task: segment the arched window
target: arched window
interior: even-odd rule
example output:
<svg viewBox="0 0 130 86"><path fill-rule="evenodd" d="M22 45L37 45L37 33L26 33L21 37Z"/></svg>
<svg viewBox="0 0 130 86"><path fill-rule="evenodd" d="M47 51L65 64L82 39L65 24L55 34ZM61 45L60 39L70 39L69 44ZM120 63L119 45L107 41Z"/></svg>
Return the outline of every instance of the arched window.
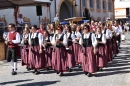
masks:
<svg viewBox="0 0 130 86"><path fill-rule="evenodd" d="M90 8L94 8L94 0L90 0Z"/></svg>

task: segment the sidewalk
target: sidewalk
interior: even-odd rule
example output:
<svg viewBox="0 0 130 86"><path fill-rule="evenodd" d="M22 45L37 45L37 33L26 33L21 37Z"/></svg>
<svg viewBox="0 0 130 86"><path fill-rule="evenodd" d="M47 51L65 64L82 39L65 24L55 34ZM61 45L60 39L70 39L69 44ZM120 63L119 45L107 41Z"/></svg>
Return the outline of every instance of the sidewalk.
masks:
<svg viewBox="0 0 130 86"><path fill-rule="evenodd" d="M127 41L126 41L127 43L122 45L121 43L121 47L120 52L117 56L113 61L109 63L108 67L104 68L102 72L98 72L94 74L94 76L89 78L83 73L81 69L75 68L74 67L74 71L71 73L65 73L65 76L61 77L58 76L55 72L51 70L52 71L41 70L42 74L38 75L35 75L30 72L29 72L25 69L27 68L23 66L22 67L20 61L18 64L18 75L14 76L11 75L12 68L11 67L9 64L10 63L5 63L5 61L2 62L1 60L0 65L0 86L130 86L130 35L126 35Z"/></svg>

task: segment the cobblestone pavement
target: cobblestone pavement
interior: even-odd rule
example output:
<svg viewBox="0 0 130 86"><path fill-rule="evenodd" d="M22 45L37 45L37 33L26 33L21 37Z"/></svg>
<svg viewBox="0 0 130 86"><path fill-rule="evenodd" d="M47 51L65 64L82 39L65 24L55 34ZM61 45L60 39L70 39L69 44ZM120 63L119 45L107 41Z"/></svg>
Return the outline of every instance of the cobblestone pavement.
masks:
<svg viewBox="0 0 130 86"><path fill-rule="evenodd" d="M0 86L130 86L130 50L130 39L129 35L126 35L127 39L126 43L121 45L120 53L118 55L113 61L109 63L108 67L104 68L102 72L98 72L93 75L93 77L89 78L83 73L81 69L75 68L74 67L74 71L71 73L65 73L65 76L61 77L57 75L54 71L49 71L49 72L45 70L42 71L42 74L38 75L35 75L30 72L27 71L25 67L26 66L21 66L20 62L19 60L18 67L18 75L12 76L11 73L12 69L8 62L7 64L6 61L1 61L0 64Z"/></svg>

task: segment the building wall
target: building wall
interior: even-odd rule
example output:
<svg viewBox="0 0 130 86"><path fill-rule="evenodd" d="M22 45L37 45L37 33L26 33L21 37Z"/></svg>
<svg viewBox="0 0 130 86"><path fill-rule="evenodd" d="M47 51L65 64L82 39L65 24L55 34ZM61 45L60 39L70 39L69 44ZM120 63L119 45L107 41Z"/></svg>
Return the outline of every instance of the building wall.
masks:
<svg viewBox="0 0 130 86"><path fill-rule="evenodd" d="M126 8L130 7L130 0L115 0L115 4L114 2L115 6L115 8Z"/></svg>
<svg viewBox="0 0 130 86"><path fill-rule="evenodd" d="M86 6L89 10L92 18L93 16L95 20L99 20L103 21L107 16L108 18L108 12L110 12L114 14L114 9L113 11L114 7L113 7L114 5L113 0L105 0L106 2L106 10L103 10L102 7L102 1L104 0L100 0L100 2L101 8L99 9L95 8L97 7L96 4L97 6L96 1L98 0L93 0L94 5L93 8L90 8L90 0L86 0L85 3L86 1ZM27 6L23 7L20 7L20 13L23 14L24 17L30 18L32 26L34 24L39 25L39 19L38 21L39 17L36 14L36 7L34 6ZM5 17L8 23L14 23L14 18L13 13L14 15L14 10L12 9L7 9L3 10L0 10L0 16L1 18L4 14L5 16ZM56 13L59 13L60 8L62 4L62 2L65 0L53 0L51 3L50 9L51 11L51 22L52 22L55 16L55 5L54 1L56 1ZM74 11L75 15L71 17L77 17L81 16L82 13L80 13L82 8L82 4L80 9L80 0L76 0L76 4L79 5L75 7L74 5L73 8L74 6ZM42 12L43 16L42 14L41 19L45 18L43 17L48 17L50 20L49 11L47 16L47 8L45 7L42 8ZM109 11L108 8L108 1L111 1L112 10ZM70 10L72 7L71 8L72 4L72 0L68 0L70 4L70 8L69 6Z"/></svg>

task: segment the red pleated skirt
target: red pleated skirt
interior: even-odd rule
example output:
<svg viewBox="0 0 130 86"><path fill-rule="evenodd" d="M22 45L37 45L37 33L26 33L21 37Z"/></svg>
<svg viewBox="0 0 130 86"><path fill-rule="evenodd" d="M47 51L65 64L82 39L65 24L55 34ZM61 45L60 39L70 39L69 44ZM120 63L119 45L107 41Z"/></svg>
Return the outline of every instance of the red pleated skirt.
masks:
<svg viewBox="0 0 130 86"><path fill-rule="evenodd" d="M52 53L52 67L55 71L62 72L66 72L67 70L67 55L65 47L63 47L57 48L56 46L55 50L56 51Z"/></svg>
<svg viewBox="0 0 130 86"><path fill-rule="evenodd" d="M84 72L86 72L93 73L97 71L96 59L93 51L93 46L89 46L91 47L85 47L84 46L83 51L81 55L83 55L81 57L83 58L82 63L82 68Z"/></svg>

